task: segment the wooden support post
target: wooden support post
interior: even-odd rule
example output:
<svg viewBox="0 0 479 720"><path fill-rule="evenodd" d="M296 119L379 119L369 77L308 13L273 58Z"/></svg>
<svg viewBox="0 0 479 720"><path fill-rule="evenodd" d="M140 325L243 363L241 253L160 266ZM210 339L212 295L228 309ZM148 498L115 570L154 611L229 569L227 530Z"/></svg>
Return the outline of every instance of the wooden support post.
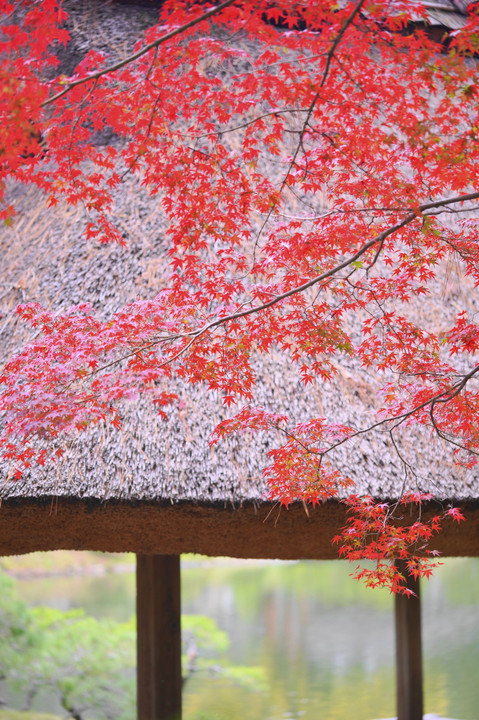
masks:
<svg viewBox="0 0 479 720"><path fill-rule="evenodd" d="M420 594L419 579L415 579L407 573L404 563L399 563L400 570L407 579L407 587L414 592L415 596L409 596L398 594L395 597L396 662L397 690L397 712L398 720L423 720L423 690Z"/></svg>
<svg viewBox="0 0 479 720"><path fill-rule="evenodd" d="M180 589L180 558L176 555L137 555L137 720L181 720L181 691L182 687L181 666L181 612Z"/></svg>

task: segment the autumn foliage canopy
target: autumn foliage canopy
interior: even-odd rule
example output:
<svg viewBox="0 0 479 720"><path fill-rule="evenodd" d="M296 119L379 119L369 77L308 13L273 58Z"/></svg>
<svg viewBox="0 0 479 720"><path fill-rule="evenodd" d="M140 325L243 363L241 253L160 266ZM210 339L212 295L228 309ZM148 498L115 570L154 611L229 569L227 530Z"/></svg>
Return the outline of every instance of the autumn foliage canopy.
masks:
<svg viewBox="0 0 479 720"><path fill-rule="evenodd" d="M298 499L313 503L348 494L352 513L338 545L345 557L375 559L374 570L364 571L368 583L382 582L397 590L402 580L389 561L403 557L415 574L430 572L427 542L443 521L460 520L460 512L447 508L427 522L394 523L394 514L404 505L421 506L428 488L409 489L395 508L360 496L329 459L332 449L379 427L393 439L403 426L419 425L448 443L455 462L472 468L479 452L478 317L471 305L456 306L438 323L425 323L422 309L440 301L445 274L453 267L456 281L474 289L479 283L478 221L473 211L479 198L479 88L476 56L479 46L479 15L471 5L464 27L439 44L427 32L427 8L413 0L309 0L228 0L222 3L164 0L157 22L126 56L109 57L92 49L68 77L60 71L59 50L70 42L62 0L0 0L0 219L6 226L16 222L8 191L13 181L37 185L51 203L83 204L90 217L84 242L124 243L111 211L113 194L120 192L125 174L138 173L146 193L156 195L167 218L169 280L151 298L129 304L106 321L98 319L86 302L61 316L35 304L17 308L24 322L35 330L35 339L7 362L1 374L2 452L20 473L33 462L49 462L62 451L57 439L99 422L121 423L121 402L146 392L164 413L175 399L163 381L176 377L221 392L230 413L214 432L214 443L228 433L276 430L285 440L265 460L270 496L286 504ZM297 427L273 408L256 407L250 402L255 378L251 359L273 351L282 353L304 382L333 383L342 362L376 370L382 389L379 411L370 426L342 426L332 418L308 417ZM112 139L108 145L99 141L107 128Z"/></svg>

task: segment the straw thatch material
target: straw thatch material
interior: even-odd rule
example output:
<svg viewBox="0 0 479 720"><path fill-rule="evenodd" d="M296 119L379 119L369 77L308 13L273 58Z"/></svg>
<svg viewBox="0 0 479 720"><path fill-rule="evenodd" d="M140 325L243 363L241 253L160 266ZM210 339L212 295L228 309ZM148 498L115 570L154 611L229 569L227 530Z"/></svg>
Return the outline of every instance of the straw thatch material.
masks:
<svg viewBox="0 0 479 720"><path fill-rule="evenodd" d="M427 15L429 26L439 26L454 31L462 28L465 24L468 7L474 4L469 0L426 0L424 3L427 9Z"/></svg>
<svg viewBox="0 0 479 720"><path fill-rule="evenodd" d="M216 423L227 413L218 394L175 384L179 399L163 421L145 399L125 406L122 430L99 427L78 436L63 459L52 467L34 469L17 481L8 478L6 469L1 487L0 553L12 553L58 547L169 552L184 551L257 557L334 557L330 541L345 521L344 508L334 501L306 514L302 506L280 511L266 502L261 469L269 462L266 454L281 438L239 436L211 449L207 440ZM150 297L161 282L164 253L158 202L144 197L135 178L130 178L117 197L116 215L127 238L127 247L96 245L81 240L84 218L78 209L49 210L38 192L17 188L20 216L0 237L2 268L2 350L6 356L25 339L25 330L12 313L18 302L37 301L57 311L88 297L104 318L135 297ZM461 473L450 464L440 442L404 430L400 438L401 451L415 472L407 471L381 430L336 451L335 461L356 483L359 492L385 498L399 497L406 482L413 490L418 483L444 501L461 501L472 514L467 527L468 542L464 544L462 528L449 528L449 538L441 537L442 550L450 554L477 553L479 483L475 473ZM255 403L290 415L297 422L319 414L344 424L364 425L374 413L377 378L351 363L349 367L342 366L334 386L302 385L292 366L279 356L259 360Z"/></svg>

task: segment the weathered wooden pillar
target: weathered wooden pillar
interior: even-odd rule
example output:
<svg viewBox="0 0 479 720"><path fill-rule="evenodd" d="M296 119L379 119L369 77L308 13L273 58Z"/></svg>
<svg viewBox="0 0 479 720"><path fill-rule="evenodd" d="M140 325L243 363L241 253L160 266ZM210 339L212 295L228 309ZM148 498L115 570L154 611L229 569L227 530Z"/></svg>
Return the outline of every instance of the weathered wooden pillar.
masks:
<svg viewBox="0 0 479 720"><path fill-rule="evenodd" d="M423 690L420 591L420 582L407 573L404 563L399 562L398 567L407 579L407 586L415 595L408 596L400 594L395 595L396 666L397 688L397 712L398 720L423 720Z"/></svg>
<svg viewBox="0 0 479 720"><path fill-rule="evenodd" d="M137 706L138 720L181 720L181 611L180 588L180 558L176 555L137 555Z"/></svg>

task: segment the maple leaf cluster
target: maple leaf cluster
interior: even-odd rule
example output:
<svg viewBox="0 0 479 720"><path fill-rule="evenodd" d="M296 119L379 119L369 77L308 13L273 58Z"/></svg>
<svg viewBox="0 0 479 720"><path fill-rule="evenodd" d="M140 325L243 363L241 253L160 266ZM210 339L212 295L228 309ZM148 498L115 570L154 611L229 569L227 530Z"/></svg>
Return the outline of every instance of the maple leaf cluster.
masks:
<svg viewBox="0 0 479 720"><path fill-rule="evenodd" d="M427 542L450 511L424 524L419 518L406 527L395 520L395 509L355 495L350 477L334 465L334 449L379 429L389 435L393 447L404 426L420 425L449 445L457 462L473 468L479 451L479 397L477 390L479 331L474 294L479 282L479 249L475 211L479 193L479 89L475 56L479 46L479 15L473 10L448 40L448 53L426 33L427 8L417 1L355 0L351 1L227 0L216 5L188 0L164 0L157 21L126 55L114 57L92 49L69 76L60 71L59 50L70 42L66 9L59 0L0 1L0 219L7 225L15 222L15 207L9 199L10 181L37 185L51 203L82 204L89 218L84 242L125 242L112 213L114 194L120 193L125 174L138 174L145 192L157 197L167 221L169 277L155 296L131 303L106 320L99 320L86 304L59 315L35 304L17 310L37 338L7 361L1 373L2 449L19 469L48 456L34 444L103 421L120 422L119 403L146 391L161 408L174 400L173 393L158 390L164 379L180 378L221 392L233 415L215 430L213 441L237 431L280 433L285 443L273 451L265 474L272 498L286 504L296 500L315 502L348 495L354 513L342 535L340 552L351 559L374 558L379 564L365 579L402 589L393 560L407 558L412 574L429 573ZM341 424L333 417L306 418L295 423L273 409L253 406L254 358L275 350L305 383L335 384L339 367L366 368L377 377L380 402L372 422ZM453 269L455 286L469 289L448 304L445 290ZM400 502L421 506L424 487L412 497L408 488ZM113 142L101 145L97 138L108 129ZM413 467L400 455L401 460L418 486Z"/></svg>

